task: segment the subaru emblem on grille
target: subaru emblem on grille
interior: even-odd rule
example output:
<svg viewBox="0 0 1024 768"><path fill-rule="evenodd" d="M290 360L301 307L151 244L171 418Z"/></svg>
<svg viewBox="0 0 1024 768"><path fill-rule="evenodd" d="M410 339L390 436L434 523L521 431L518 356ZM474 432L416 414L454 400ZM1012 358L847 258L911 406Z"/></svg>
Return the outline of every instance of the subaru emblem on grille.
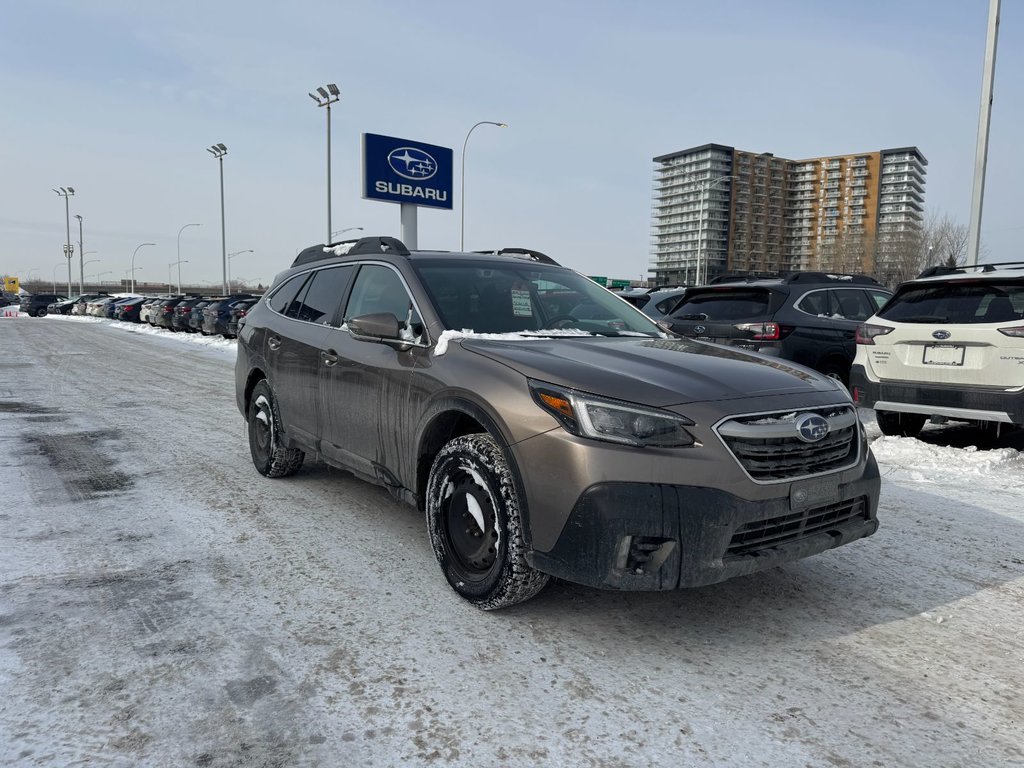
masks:
<svg viewBox="0 0 1024 768"><path fill-rule="evenodd" d="M823 417L813 413L808 413L801 416L795 421L795 425L798 437L805 442L811 443L820 441L827 436L830 430L829 422Z"/></svg>
<svg viewBox="0 0 1024 768"><path fill-rule="evenodd" d="M949 339L951 335L950 331L944 330L937 330L932 333L933 337L938 340L942 340Z"/></svg>
<svg viewBox="0 0 1024 768"><path fill-rule="evenodd" d="M702 325L697 325L693 327L694 334L701 335L707 331L706 327Z"/></svg>

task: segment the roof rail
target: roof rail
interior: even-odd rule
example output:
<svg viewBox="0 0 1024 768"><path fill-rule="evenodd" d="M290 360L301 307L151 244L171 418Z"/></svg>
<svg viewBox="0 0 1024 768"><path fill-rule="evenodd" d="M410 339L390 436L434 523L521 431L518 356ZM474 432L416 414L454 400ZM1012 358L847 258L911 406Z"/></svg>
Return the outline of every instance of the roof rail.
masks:
<svg viewBox="0 0 1024 768"><path fill-rule="evenodd" d="M839 282L874 285L881 285L877 280L867 275L846 273L811 271L806 272L796 271L785 275L782 279L785 284L800 282L833 283Z"/></svg>
<svg viewBox="0 0 1024 768"><path fill-rule="evenodd" d="M962 265L953 267L944 265L937 265L927 268L918 275L916 279L937 276L953 274L965 274L970 271L983 273L996 271L999 267L1010 269L1024 269L1024 262L1020 261L1007 262L985 263L973 265Z"/></svg>
<svg viewBox="0 0 1024 768"><path fill-rule="evenodd" d="M350 255L392 253L405 256L410 254L408 248L398 239L386 236L373 236L335 242L328 245L320 244L307 247L298 254L292 264L293 267L312 262L343 255Z"/></svg>
<svg viewBox="0 0 1024 768"><path fill-rule="evenodd" d="M765 278L744 274L724 274L711 279L708 284L734 283L737 282L752 282L752 281Z"/></svg>
<svg viewBox="0 0 1024 768"><path fill-rule="evenodd" d="M502 249L492 250L485 250L475 251L472 253L499 255L507 255L515 257L525 258L542 263L557 266L562 266L545 254L535 250L513 247L507 247Z"/></svg>

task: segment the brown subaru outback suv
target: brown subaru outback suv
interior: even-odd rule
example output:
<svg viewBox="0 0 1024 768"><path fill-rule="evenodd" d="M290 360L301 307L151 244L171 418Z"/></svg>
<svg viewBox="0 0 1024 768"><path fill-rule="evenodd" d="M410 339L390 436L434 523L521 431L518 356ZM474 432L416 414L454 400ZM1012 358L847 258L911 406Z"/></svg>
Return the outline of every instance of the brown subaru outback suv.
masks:
<svg viewBox="0 0 1024 768"><path fill-rule="evenodd" d="M518 248L484 253L412 252L392 237L372 237L304 250L250 311L240 329L236 369L237 403L248 424L249 445L256 470L270 478L293 474L308 456L351 471L424 511L432 547L451 588L484 610L506 607L534 596L552 576L598 587L633 590L660 590L714 583L834 548L875 533L879 477L854 406L841 384L800 366L739 349L671 336L632 306L585 277L536 252Z"/></svg>

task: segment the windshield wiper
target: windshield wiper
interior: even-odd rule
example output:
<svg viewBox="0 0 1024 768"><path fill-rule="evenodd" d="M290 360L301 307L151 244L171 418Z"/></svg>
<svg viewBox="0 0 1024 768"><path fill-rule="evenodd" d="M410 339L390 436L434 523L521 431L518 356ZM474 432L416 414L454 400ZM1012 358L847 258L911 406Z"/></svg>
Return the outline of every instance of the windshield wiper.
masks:
<svg viewBox="0 0 1024 768"><path fill-rule="evenodd" d="M684 320L697 320L702 321L708 319L708 315L702 312L700 313L683 315L677 316L677 319Z"/></svg>

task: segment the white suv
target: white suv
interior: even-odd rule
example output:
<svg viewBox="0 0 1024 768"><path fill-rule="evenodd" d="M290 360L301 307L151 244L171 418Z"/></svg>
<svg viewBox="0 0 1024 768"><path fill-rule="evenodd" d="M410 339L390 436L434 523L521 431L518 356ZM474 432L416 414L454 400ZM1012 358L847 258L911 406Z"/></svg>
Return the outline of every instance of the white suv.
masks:
<svg viewBox="0 0 1024 768"><path fill-rule="evenodd" d="M850 378L852 396L857 405L875 408L880 431L888 435L916 436L930 416L981 423L997 432L1002 424L1024 425L1024 261L947 270L901 284L892 298L857 331L857 351Z"/></svg>

